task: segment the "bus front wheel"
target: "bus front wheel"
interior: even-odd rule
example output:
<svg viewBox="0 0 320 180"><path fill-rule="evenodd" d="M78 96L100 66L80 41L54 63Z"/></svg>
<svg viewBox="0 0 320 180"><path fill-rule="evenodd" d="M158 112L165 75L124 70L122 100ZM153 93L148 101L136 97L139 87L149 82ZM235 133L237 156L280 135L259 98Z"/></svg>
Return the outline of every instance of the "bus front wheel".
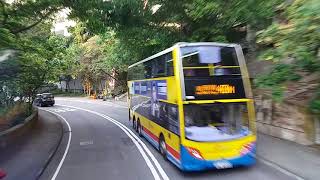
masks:
<svg viewBox="0 0 320 180"><path fill-rule="evenodd" d="M167 157L167 152L165 140L162 134L160 135L159 144L159 149L160 153L166 161Z"/></svg>

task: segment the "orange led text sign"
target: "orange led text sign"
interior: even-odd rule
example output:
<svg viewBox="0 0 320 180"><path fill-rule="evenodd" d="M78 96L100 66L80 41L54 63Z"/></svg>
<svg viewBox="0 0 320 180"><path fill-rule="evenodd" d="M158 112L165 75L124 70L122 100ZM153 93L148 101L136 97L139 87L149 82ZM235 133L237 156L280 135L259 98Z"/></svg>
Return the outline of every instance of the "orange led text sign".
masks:
<svg viewBox="0 0 320 180"><path fill-rule="evenodd" d="M206 85L196 86L196 95L213 95L230 94L235 94L235 90L236 90L235 86L234 86L227 84L223 84L219 85Z"/></svg>

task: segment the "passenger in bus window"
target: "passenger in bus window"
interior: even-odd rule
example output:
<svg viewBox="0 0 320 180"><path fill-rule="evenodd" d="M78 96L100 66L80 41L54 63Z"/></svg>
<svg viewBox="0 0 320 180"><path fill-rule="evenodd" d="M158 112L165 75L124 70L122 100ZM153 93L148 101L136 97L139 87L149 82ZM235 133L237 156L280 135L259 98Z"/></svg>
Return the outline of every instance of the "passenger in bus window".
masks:
<svg viewBox="0 0 320 180"><path fill-rule="evenodd" d="M185 69L184 72L184 76L189 77L196 76L195 70L191 69Z"/></svg>

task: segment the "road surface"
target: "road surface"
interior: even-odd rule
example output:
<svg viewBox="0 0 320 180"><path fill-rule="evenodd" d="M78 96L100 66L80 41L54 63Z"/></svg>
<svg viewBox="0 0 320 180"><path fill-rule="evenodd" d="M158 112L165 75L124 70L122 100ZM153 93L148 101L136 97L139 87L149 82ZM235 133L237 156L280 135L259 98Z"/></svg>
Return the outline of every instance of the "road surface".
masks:
<svg viewBox="0 0 320 180"><path fill-rule="evenodd" d="M128 119L128 112L127 107L109 102L96 101L83 99L71 98L57 98L55 107L51 107L41 108L41 111L49 111L53 113L62 120L64 128L64 135L58 150L44 173L40 179L75 180L104 180L108 179L112 180L121 179L139 180L166 179L176 180L185 179L213 179L217 180L221 179L244 180L256 179L263 180L272 180L270 179L285 180L296 179L298 178L282 169L264 161L259 160L255 166L246 168L240 168L221 170L215 170L197 173L188 173L182 172L169 162L164 160L160 154L145 139L141 138L134 132Z"/></svg>

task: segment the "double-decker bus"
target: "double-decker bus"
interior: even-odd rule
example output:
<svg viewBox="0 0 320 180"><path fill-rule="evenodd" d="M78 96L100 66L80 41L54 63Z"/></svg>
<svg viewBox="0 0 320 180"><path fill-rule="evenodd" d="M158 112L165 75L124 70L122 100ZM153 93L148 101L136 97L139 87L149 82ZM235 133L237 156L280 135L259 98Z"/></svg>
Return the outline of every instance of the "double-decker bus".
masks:
<svg viewBox="0 0 320 180"><path fill-rule="evenodd" d="M243 53L240 45L233 44L213 43L206 42L204 43L178 43L174 46L130 66L128 70L128 90L129 118L135 130L157 148L162 155L182 170L187 171L197 171L211 169L222 169L255 164L256 142L255 113L250 83Z"/></svg>

